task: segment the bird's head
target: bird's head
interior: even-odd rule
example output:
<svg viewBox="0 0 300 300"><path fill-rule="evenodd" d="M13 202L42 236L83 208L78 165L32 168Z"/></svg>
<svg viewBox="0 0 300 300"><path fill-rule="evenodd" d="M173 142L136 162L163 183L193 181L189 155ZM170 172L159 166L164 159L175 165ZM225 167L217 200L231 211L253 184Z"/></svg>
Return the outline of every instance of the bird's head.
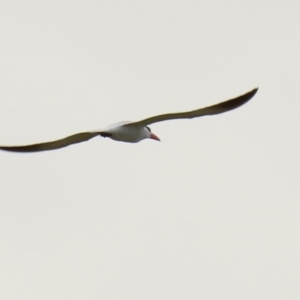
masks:
<svg viewBox="0 0 300 300"><path fill-rule="evenodd" d="M157 141L161 141L160 140L155 134L151 132L151 129L147 126L143 127L145 128L146 138L149 138Z"/></svg>

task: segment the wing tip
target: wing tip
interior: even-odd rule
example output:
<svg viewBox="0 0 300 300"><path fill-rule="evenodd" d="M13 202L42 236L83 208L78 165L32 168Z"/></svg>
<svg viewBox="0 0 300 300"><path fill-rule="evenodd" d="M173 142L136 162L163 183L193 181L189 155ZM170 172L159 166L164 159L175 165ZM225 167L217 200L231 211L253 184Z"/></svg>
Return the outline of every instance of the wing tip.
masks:
<svg viewBox="0 0 300 300"><path fill-rule="evenodd" d="M254 97L257 92L259 88L260 87L255 87L255 88L241 96L239 97L244 98L244 103L248 102L248 101Z"/></svg>
<svg viewBox="0 0 300 300"><path fill-rule="evenodd" d="M33 152L44 151L37 147L33 147L36 145L30 145L28 146L0 146L0 150L8 152L19 153L26 153Z"/></svg>
<svg viewBox="0 0 300 300"><path fill-rule="evenodd" d="M248 93L251 94L254 96L257 92L259 89L259 87L256 87L251 91Z"/></svg>

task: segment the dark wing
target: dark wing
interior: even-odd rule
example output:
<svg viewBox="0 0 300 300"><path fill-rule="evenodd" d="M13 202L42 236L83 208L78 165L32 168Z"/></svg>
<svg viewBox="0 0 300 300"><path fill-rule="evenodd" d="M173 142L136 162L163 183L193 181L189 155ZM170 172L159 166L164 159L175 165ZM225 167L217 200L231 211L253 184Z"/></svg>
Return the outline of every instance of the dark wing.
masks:
<svg viewBox="0 0 300 300"><path fill-rule="evenodd" d="M29 145L19 146L0 146L0 150L10 151L15 152L35 152L53 150L69 146L70 145L87 141L94 137L101 135L101 132L82 132L84 133L80 133L69 136L65 138L54 141L48 142Z"/></svg>
<svg viewBox="0 0 300 300"><path fill-rule="evenodd" d="M245 94L221 103L211 106L191 111L186 112L172 113L160 115L152 117L139 121L130 123L122 126L144 126L149 125L154 123L168 120L179 119L194 118L209 115L213 115L223 113L235 109L249 101L257 92L258 88L256 88L251 91Z"/></svg>

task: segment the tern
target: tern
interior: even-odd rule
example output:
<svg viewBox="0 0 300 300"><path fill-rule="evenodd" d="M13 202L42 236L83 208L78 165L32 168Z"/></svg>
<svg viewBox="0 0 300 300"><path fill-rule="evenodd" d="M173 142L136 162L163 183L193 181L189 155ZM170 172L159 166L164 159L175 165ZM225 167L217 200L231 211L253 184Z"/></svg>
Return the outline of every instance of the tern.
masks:
<svg viewBox="0 0 300 300"><path fill-rule="evenodd" d="M16 152L35 152L53 150L63 148L73 144L75 144L87 141L97 136L106 137L116 141L135 143L145 139L152 139L157 141L161 141L151 130L148 126L154 123L176 119L190 119L204 116L220 114L237 108L243 105L251 99L257 92L258 88L255 89L237 97L214 105L186 112L170 113L150 117L136 122L124 121L113 124L101 130L83 132L68 136L58 140L34 144L18 146L0 146L1 150Z"/></svg>

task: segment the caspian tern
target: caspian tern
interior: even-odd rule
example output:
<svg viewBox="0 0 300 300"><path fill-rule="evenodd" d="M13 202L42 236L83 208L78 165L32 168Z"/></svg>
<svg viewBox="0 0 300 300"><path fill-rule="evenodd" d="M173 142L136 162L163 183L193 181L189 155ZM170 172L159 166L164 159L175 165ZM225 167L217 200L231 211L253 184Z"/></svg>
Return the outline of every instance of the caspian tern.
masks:
<svg viewBox="0 0 300 300"><path fill-rule="evenodd" d="M235 109L249 101L257 92L258 88L256 88L245 94L218 104L195 110L186 112L170 113L154 116L140 121L134 122L125 121L113 124L101 130L91 131L79 133L58 140L35 144L20 146L0 146L1 150L16 152L34 152L52 150L66 147L70 145L87 141L97 136L108 137L114 140L123 142L136 143L147 138L159 141L160 140L151 130L148 125L158 122L176 119L189 119L209 115L220 114Z"/></svg>

